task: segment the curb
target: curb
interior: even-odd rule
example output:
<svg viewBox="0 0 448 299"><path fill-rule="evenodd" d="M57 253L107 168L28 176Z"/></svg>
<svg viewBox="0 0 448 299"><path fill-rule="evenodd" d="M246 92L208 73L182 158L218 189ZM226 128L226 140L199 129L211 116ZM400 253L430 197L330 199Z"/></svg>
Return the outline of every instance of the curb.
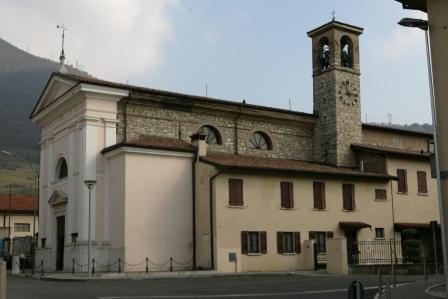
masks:
<svg viewBox="0 0 448 299"><path fill-rule="evenodd" d="M444 292L438 292L430 291L433 289L442 286L446 285L444 284L439 284L428 287L425 291L425 293L431 296L441 298L446 298L446 296Z"/></svg>
<svg viewBox="0 0 448 299"><path fill-rule="evenodd" d="M130 275L126 276L124 275L102 276L95 276L89 279L85 277L56 277L25 274L19 275L22 277L32 279L39 279L48 281L71 282L103 281L114 280L134 280L157 279L174 279L197 278L220 277L238 277L261 276L267 276L271 275L278 276L340 276L323 273L318 273L310 272L312 273L292 272L261 272L259 273L255 272L253 273L198 273L192 274L182 273L161 275L156 273L141 275Z"/></svg>

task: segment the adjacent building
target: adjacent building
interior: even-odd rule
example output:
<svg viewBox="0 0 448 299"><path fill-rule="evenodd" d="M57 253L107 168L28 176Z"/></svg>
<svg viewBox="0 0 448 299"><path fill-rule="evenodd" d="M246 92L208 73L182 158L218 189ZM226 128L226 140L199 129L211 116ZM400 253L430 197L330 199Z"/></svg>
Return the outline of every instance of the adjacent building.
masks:
<svg viewBox="0 0 448 299"><path fill-rule="evenodd" d="M359 39L363 28L333 21L308 32L312 45L314 108L313 114L133 86L62 73L52 74L30 118L41 128L40 202L39 243L36 256L50 270L71 270L73 258L80 266L87 263L89 192L83 181L95 180L96 184L90 195L92 220L90 231L93 242L93 256L99 264L113 264L120 258L126 271L144 270L143 259L150 258L152 269L164 268L171 257L179 268L215 269L219 271L263 271L308 269L312 256L305 254L303 246L315 243L315 253L324 258L327 238L346 238L349 258L356 258L351 249L355 241L401 239L401 230L409 228L417 229L421 240L431 239L429 221L438 220L437 189L431 175L429 146L433 135L361 123Z"/></svg>

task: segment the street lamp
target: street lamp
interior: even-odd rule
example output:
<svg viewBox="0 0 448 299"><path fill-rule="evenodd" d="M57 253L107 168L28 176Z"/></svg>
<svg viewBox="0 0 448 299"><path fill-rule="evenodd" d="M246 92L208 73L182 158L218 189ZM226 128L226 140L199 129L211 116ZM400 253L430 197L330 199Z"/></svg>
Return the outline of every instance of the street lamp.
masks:
<svg viewBox="0 0 448 299"><path fill-rule="evenodd" d="M37 207L39 204L39 173L38 171L31 162L22 157L16 155L10 152L5 150L1 150L0 153L7 156L12 157L23 162L32 170L34 177L35 190L37 197L37 206L34 202L33 205L33 236L32 240L33 250L32 254L33 258L33 270L34 268L35 255L36 241L36 223Z"/></svg>
<svg viewBox="0 0 448 299"><path fill-rule="evenodd" d="M427 20L408 18L404 18L398 22L399 25L407 27L419 28L425 32L425 37L427 61L428 74L430 95L433 127L433 134L436 172L438 191L438 199L439 205L442 236L442 245L444 266L445 284L448 292L448 261L446 237L445 217L444 213L445 209L442 194L440 174L440 167L437 128L437 113L435 103L433 79L432 64L430 51L429 34L429 24ZM402 0L403 5L418 5L424 2L420 0L410 0L406 1Z"/></svg>
<svg viewBox="0 0 448 299"><path fill-rule="evenodd" d="M88 276L90 279L91 275L91 269L90 265L91 255L91 192L94 187L96 183L96 180L85 180L84 182L87 187L89 190L89 197L88 216Z"/></svg>

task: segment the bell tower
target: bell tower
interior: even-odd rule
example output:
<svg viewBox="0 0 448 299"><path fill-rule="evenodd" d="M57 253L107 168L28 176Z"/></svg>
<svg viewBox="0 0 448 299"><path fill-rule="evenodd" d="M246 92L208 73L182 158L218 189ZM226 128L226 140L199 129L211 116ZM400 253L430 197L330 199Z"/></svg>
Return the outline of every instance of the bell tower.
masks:
<svg viewBox="0 0 448 299"><path fill-rule="evenodd" d="M360 95L359 35L363 32L362 28L339 22L334 20L307 33L312 40L313 91L313 113L319 117L315 126L313 143L315 161L331 165L351 167L355 166L355 160L349 145L361 142L362 133L361 118Z"/></svg>

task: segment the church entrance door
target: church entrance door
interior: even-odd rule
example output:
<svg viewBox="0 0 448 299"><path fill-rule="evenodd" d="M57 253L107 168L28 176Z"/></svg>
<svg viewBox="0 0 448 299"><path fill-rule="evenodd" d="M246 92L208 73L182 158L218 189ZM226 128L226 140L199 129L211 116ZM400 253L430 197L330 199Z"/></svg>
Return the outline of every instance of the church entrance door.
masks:
<svg viewBox="0 0 448 299"><path fill-rule="evenodd" d="M58 271L62 271L63 269L64 253L65 231L65 216L60 216L56 218L57 222L57 226L56 255L56 270Z"/></svg>

